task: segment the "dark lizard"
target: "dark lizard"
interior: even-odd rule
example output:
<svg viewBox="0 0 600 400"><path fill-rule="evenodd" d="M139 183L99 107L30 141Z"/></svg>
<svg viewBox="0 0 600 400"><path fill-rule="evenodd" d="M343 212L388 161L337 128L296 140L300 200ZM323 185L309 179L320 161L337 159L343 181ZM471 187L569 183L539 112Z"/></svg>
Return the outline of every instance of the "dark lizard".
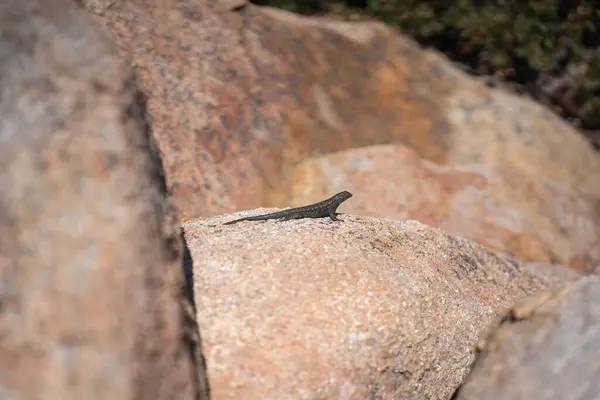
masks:
<svg viewBox="0 0 600 400"><path fill-rule="evenodd" d="M347 191L343 191L323 201L310 205L288 209L273 213L242 218L224 223L223 225L227 225L243 221L255 221L273 219L279 219L283 221L292 219L311 218L319 218L330 217L332 221L338 221L336 211L340 204L352 196L352 194Z"/></svg>

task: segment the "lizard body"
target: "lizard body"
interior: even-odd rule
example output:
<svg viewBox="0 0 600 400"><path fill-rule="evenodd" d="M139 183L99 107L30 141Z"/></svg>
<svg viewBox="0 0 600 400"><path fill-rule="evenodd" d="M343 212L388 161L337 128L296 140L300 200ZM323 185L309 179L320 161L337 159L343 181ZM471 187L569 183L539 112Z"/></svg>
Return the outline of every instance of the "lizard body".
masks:
<svg viewBox="0 0 600 400"><path fill-rule="evenodd" d="M279 219L283 221L292 219L311 218L319 218L330 217L332 221L338 221L336 211L340 204L352 196L352 194L346 191L343 191L327 199L317 203L305 206L294 208L284 210L268 214L247 217L234 220L224 223L224 225L227 225L243 221L256 221L272 219Z"/></svg>

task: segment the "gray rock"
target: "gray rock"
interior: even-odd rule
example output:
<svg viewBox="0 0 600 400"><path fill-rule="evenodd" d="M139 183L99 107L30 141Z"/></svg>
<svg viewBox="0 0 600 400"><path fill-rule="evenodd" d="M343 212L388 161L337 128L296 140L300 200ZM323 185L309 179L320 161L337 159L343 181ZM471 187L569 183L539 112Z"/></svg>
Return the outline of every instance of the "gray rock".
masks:
<svg viewBox="0 0 600 400"><path fill-rule="evenodd" d="M487 399L509 400L524 399L559 400L587 400L600 399L600 276L591 276L580 279L576 282L521 302L512 308L498 323L481 345L482 352L477 359L474 368L457 394L456 400Z"/></svg>

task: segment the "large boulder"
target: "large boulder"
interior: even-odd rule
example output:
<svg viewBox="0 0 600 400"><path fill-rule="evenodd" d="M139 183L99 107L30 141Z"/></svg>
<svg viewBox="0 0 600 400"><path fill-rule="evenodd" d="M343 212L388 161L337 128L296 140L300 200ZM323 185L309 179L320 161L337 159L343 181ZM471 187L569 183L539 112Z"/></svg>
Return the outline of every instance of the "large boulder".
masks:
<svg viewBox="0 0 600 400"><path fill-rule="evenodd" d="M402 222L344 215L337 221L307 219L279 222L241 222L234 225L220 226L233 217L189 221L182 226L194 265L194 280L198 313L212 394L219 399L363 399L367 398L402 399L448 399L470 371L479 337L499 314L519 299L575 279L578 273L558 266L539 268L490 251L468 240L448 235L414 221Z"/></svg>
<svg viewBox="0 0 600 400"><path fill-rule="evenodd" d="M201 361L197 360L199 340L196 327L183 314L191 306L183 291L182 245L178 226L170 209L162 167L145 115L145 101L127 64L120 58L110 40L92 24L86 11L70 0L4 0L0 10L0 274L0 395L1 399L207 399Z"/></svg>

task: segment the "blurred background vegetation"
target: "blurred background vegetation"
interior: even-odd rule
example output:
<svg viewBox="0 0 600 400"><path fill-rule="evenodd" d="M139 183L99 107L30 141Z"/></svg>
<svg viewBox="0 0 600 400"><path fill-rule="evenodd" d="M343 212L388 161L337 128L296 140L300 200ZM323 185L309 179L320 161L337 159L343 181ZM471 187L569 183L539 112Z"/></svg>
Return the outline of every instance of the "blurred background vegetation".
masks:
<svg viewBox="0 0 600 400"><path fill-rule="evenodd" d="M532 0L456 0L452 2L431 0L252 0L254 4L273 6L306 15L327 15L348 20L377 19L397 28L417 40L421 45L438 49L469 73L484 76L490 85L502 85L532 97L548 106L587 136L596 148L600 150L600 1Z"/></svg>

